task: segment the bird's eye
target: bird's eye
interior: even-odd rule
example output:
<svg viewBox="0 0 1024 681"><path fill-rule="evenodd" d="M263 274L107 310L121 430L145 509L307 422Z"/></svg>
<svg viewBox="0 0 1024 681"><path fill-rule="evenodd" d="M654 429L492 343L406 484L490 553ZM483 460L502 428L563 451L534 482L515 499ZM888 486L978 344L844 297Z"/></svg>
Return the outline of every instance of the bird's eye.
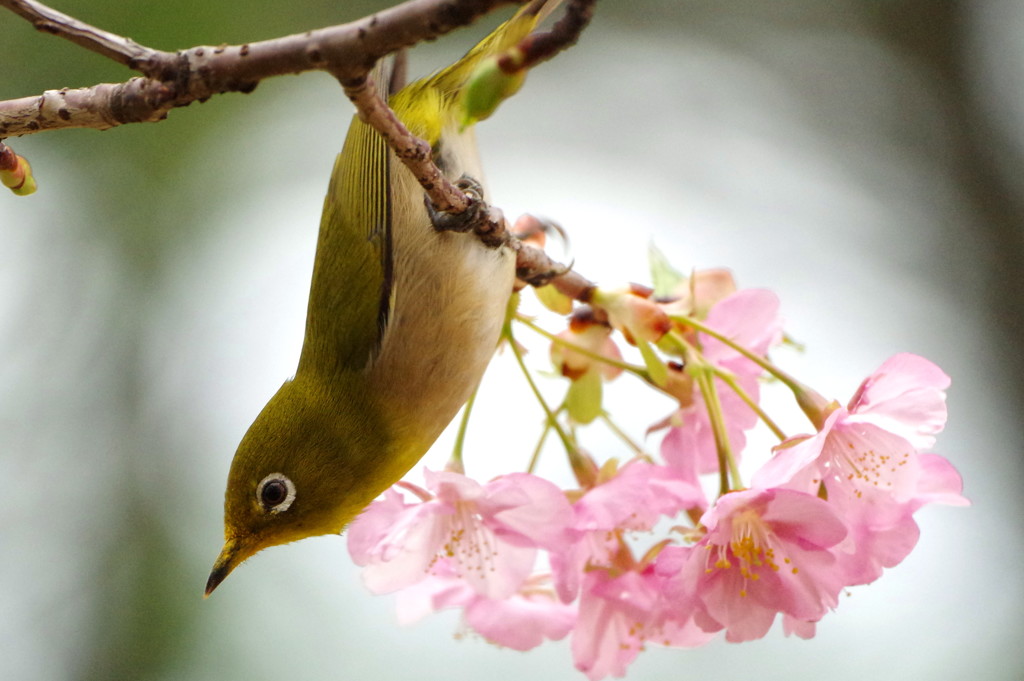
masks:
<svg viewBox="0 0 1024 681"><path fill-rule="evenodd" d="M287 510L295 500L296 492L294 483L286 476L280 473L273 473L268 475L258 484L256 492L257 500L265 511L272 513L280 513Z"/></svg>

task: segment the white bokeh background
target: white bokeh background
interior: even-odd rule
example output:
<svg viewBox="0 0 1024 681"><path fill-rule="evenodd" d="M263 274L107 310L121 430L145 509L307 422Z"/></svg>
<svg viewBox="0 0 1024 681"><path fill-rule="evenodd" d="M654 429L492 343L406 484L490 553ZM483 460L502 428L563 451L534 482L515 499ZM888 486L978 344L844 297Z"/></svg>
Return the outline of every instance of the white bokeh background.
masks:
<svg viewBox="0 0 1024 681"><path fill-rule="evenodd" d="M951 374L950 423L937 446L963 473L971 509L927 508L919 514L923 535L916 552L874 585L853 589L811 642L786 639L778 632L743 646L719 642L695 651L650 649L632 666L629 679L721 678L1019 680L1022 676L1022 452L1020 407L990 288L1000 279L979 226L984 217L962 187L960 138L944 85L925 65L880 36L859 4L779 14L703 9L695 19L653 2L659 13L633 17L618 6L597 20L576 49L535 71L521 93L479 129L493 201L511 215L527 211L555 218L570 232L577 266L590 278L609 283L645 279L647 244L652 240L682 269L729 265L742 285L777 291L790 334L807 346L806 352L780 351L778 360L820 391L843 400L889 355L905 350L926 355ZM566 641L525 654L499 649L472 636L457 641L458 617L448 612L406 629L396 626L391 599L368 595L337 536L266 551L235 572L208 602L198 597L220 544L222 486L235 444L264 402L295 369L324 184L350 115L348 105L325 76L312 75L264 84L237 107L208 126L203 109L175 112L165 125L183 171L155 194L93 201L97 182L151 171L148 167L106 168L104 159L67 153L57 135L16 145L35 165L42 190L29 200L0 195L0 450L5 492L0 501L0 653L7 679L99 678L228 679L576 679ZM992 151L1013 188L1023 143L1020 50L1024 9L1009 1L978 3L966 41L977 101L1002 144ZM471 425L467 465L480 476L526 465L540 416L507 358L498 358ZM656 398L637 398L623 378L612 412L637 438L670 407ZM468 43L460 36L416 51L412 66L441 63ZM107 132L89 146L94 153L162 130ZM586 442L599 455L623 455L616 442L596 429ZM441 466L451 439L447 434L426 461ZM543 351L530 357L532 367L546 369ZM560 475L556 449L544 464Z"/></svg>

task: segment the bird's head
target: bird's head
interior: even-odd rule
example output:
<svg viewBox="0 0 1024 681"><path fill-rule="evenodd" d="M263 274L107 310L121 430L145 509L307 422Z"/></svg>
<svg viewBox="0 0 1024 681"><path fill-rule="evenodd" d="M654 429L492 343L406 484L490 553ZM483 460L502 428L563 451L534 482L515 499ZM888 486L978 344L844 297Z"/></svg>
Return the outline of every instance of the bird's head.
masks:
<svg viewBox="0 0 1024 681"><path fill-rule="evenodd" d="M376 468L372 463L387 454L388 439L366 395L355 391L345 396L319 389L315 380L296 379L285 383L260 413L240 443L230 469L225 496L225 543L205 586L207 596L241 563L262 549L317 535L339 533L365 506L393 481L377 482L369 472Z"/></svg>

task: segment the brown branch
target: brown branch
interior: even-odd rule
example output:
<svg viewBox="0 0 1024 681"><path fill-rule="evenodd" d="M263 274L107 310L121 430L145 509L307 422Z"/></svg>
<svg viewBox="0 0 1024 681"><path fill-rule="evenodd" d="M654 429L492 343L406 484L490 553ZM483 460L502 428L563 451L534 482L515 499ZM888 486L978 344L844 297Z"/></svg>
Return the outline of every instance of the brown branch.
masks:
<svg viewBox="0 0 1024 681"><path fill-rule="evenodd" d="M49 91L40 96L0 101L0 138L63 128L84 128L104 129L127 123L156 121L164 118L169 110L225 92L250 92L264 78L313 70L328 70L348 82L364 77L378 58L416 43L435 38L471 22L500 5L521 3L525 0L411 0L355 22L243 45L199 46L172 53L146 47L61 14L32 0L0 0L0 5L31 21L40 30L63 37L142 73L148 82L128 82L117 85L103 84L77 90ZM55 102L70 97L77 103L74 107L53 106Z"/></svg>
<svg viewBox="0 0 1024 681"><path fill-rule="evenodd" d="M141 77L137 77L123 83L97 85L89 88L75 89L49 90L38 96L0 102L0 138L49 130L76 127L102 130L126 123L159 121L165 117L168 110L176 105L173 90L161 82Z"/></svg>
<svg viewBox="0 0 1024 681"><path fill-rule="evenodd" d="M570 268L560 264L550 258L541 248L514 239L510 242L516 253L516 276L519 280L536 287L549 284L568 297L583 303L589 303L593 293L597 287L595 283L589 280Z"/></svg>
<svg viewBox="0 0 1024 681"><path fill-rule="evenodd" d="M498 68L507 73L513 73L523 69L528 69L551 58L560 52L575 44L583 30L591 20L596 0L570 0L564 15L549 31L533 33L520 42L516 49L498 58Z"/></svg>
<svg viewBox="0 0 1024 681"><path fill-rule="evenodd" d="M196 47L174 53L156 50L91 26L31 0L0 0L0 4L32 22L37 29L60 36L145 74L121 84L101 84L88 88L45 91L42 95L0 102L0 138L75 126L102 130L126 123L158 121L172 109L228 91L250 92L262 78L317 69L326 70L339 80L362 119L377 130L422 185L435 210L458 215L474 205L476 221L469 227L488 245L509 244L517 253L517 278L533 286L551 284L571 298L587 303L595 287L589 280L550 259L543 250L524 243L511 235L500 211L470 197L447 179L433 161L430 145L412 135L378 94L368 73L378 58L469 23L496 6L518 0L413 0L352 23L240 46ZM515 49L517 70L528 68L574 44L591 17L595 0L570 0L566 13L549 32L530 35Z"/></svg>

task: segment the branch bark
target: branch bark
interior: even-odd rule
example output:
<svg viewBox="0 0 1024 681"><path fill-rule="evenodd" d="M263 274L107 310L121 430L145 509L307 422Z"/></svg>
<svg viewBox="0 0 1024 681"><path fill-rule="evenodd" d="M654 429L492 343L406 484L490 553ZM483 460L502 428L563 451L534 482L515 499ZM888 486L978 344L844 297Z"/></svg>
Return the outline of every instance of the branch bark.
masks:
<svg viewBox="0 0 1024 681"><path fill-rule="evenodd" d="M508 4L522 4L523 0L412 0L350 23L242 45L198 46L172 53L150 48L77 20L31 0L0 0L0 5L30 21L39 30L62 37L140 72L144 76L119 84L104 84L73 90L49 90L38 96L0 102L0 139L65 128L107 129L121 124L162 120L170 110L226 92L251 92L263 78L323 69L348 82L364 78L378 59L390 53L439 36L470 23L495 8ZM69 99L73 105L61 104Z"/></svg>

